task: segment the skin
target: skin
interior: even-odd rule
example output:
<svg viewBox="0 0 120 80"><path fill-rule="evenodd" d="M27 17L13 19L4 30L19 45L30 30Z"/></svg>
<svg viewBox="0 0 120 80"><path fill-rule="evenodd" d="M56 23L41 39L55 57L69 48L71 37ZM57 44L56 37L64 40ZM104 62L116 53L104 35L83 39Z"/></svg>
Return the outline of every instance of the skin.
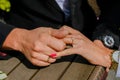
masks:
<svg viewBox="0 0 120 80"><path fill-rule="evenodd" d="M68 35L62 40L67 44L71 44L73 47L57 53L58 58L59 57L73 54L77 54L82 56L86 59L91 63L96 65L100 65L106 67L106 71L108 71L111 65L111 58L110 56L113 50L111 50L105 47L100 40L96 40L93 42L86 37L81 33L80 32L69 27L65 27L65 29L69 31L70 35Z"/></svg>
<svg viewBox="0 0 120 80"><path fill-rule="evenodd" d="M41 27L31 30L22 29L18 28L13 29L7 37L3 44L2 48L5 49L9 49L16 50L22 52L31 63L37 66L47 66L54 62L55 62L57 57L65 56L73 54L77 54L82 56L87 59L90 63L97 65L100 65L106 67L108 72L108 70L111 65L111 59L110 57L112 50L108 49L109 48L104 47L101 41L96 41L96 40L93 42L90 40L80 32L67 26L64 26L59 29L54 29L46 27ZM72 48L66 49L66 44L69 44L73 46ZM51 54L56 54L55 58L49 57ZM48 59L49 58L49 61Z"/></svg>
<svg viewBox="0 0 120 80"><path fill-rule="evenodd" d="M37 66L47 66L56 61L56 59L54 58L50 58L48 62L47 58L48 59L50 54L57 53L55 52L62 51L66 46L66 44L61 40L59 39L62 38L66 35L68 34L68 32L62 29L58 30L50 28L40 27L41 28L32 29L34 30L29 30L17 28L13 29L7 37L3 44L2 48L6 49L10 49L15 50L22 52L31 63Z"/></svg>

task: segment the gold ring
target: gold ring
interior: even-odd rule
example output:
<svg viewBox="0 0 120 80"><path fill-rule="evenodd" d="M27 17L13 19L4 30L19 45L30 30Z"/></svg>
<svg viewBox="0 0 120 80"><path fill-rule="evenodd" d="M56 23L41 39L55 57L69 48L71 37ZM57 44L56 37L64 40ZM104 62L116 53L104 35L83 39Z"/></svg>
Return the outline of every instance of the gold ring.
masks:
<svg viewBox="0 0 120 80"><path fill-rule="evenodd" d="M49 55L46 61L47 62L49 62L50 57Z"/></svg>
<svg viewBox="0 0 120 80"><path fill-rule="evenodd" d="M72 44L67 44L65 49L68 49L73 47L73 43L75 38L71 37L70 39L70 43Z"/></svg>

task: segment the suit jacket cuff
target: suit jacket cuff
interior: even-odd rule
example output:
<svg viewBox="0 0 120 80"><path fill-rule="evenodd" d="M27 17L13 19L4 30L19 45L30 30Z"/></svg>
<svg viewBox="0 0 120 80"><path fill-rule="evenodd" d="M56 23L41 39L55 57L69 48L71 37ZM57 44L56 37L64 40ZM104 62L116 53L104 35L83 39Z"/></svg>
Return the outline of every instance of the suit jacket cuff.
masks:
<svg viewBox="0 0 120 80"><path fill-rule="evenodd" d="M10 32L11 31L15 28L11 25L5 24L1 22L0 23L0 49L2 47L3 43L7 36Z"/></svg>

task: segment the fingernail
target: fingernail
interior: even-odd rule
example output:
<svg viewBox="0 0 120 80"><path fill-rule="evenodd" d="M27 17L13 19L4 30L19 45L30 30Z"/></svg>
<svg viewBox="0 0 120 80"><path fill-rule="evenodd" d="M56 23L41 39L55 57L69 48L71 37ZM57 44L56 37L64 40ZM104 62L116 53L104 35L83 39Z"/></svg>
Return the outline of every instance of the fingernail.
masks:
<svg viewBox="0 0 120 80"><path fill-rule="evenodd" d="M51 58L56 58L57 57L56 53L53 53L49 55Z"/></svg>

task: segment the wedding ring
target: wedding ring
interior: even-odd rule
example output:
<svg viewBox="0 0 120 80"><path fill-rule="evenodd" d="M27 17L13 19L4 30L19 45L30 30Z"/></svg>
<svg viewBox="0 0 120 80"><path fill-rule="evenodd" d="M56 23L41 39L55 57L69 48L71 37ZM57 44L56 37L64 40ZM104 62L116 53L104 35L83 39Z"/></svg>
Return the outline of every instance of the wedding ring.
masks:
<svg viewBox="0 0 120 80"><path fill-rule="evenodd" d="M46 61L47 62L49 62L50 57L49 55Z"/></svg>
<svg viewBox="0 0 120 80"><path fill-rule="evenodd" d="M74 42L75 38L71 37L70 39L69 37L70 43L71 44L67 44L65 49L68 49L73 47Z"/></svg>

